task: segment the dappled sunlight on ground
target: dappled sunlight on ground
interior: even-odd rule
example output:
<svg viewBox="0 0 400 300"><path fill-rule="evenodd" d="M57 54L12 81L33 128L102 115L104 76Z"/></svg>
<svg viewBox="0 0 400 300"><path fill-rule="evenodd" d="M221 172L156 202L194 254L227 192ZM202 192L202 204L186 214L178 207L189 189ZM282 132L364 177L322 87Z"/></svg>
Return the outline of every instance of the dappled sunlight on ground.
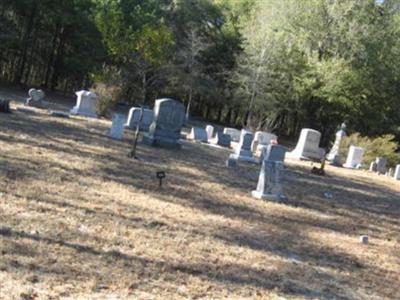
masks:
<svg viewBox="0 0 400 300"><path fill-rule="evenodd" d="M224 167L229 151L186 141L180 151L154 148L139 144L137 161L127 158L131 140L115 141L108 137L110 122L77 117L66 119L51 117L42 110L34 115L18 112L0 117L0 298L31 296L44 299L62 297L100 299L109 296L125 299L134 298L156 299L203 298L260 298L377 299L400 298L398 283L400 275L400 182L363 171L349 170L327 166L327 176L321 178L310 173L311 165L305 162L287 161L283 177L284 191L287 198L282 204L251 199L251 190L256 189L259 166L242 163L234 170ZM159 188L155 173L161 169L167 173L163 186ZM369 234L370 245L361 245L358 241L359 234ZM324 197L325 191L332 194L331 200Z"/></svg>

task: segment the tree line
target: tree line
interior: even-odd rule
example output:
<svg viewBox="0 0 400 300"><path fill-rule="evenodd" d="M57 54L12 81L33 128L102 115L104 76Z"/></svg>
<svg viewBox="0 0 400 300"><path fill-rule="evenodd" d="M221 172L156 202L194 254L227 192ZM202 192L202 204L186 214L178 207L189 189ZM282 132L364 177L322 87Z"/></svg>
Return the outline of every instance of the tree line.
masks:
<svg viewBox="0 0 400 300"><path fill-rule="evenodd" d="M377 1L373 0L270 0L266 1L246 0L69 0L1 0L0 5L0 79L5 82L38 87L69 93L82 88L88 88L97 82L121 88L119 99L134 105L151 105L155 98L167 96L183 101L191 115L226 124L269 130L282 135L296 136L303 126L320 130L325 137L330 137L340 123L346 120L350 129L368 135L394 134L400 141L400 60L400 6L396 0Z"/></svg>

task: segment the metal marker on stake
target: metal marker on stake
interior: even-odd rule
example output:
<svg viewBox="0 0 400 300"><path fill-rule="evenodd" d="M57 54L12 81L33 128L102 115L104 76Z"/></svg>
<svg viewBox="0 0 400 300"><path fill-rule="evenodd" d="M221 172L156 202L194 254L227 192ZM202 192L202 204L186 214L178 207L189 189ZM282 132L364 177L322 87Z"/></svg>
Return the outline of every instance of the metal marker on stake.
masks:
<svg viewBox="0 0 400 300"><path fill-rule="evenodd" d="M143 109L141 106L140 110L139 119L136 128L133 143L132 148L133 149L129 152L128 157L132 158L133 157L134 159L138 159L137 155L136 157L136 152L138 137L139 137L140 127L143 117Z"/></svg>
<svg viewBox="0 0 400 300"><path fill-rule="evenodd" d="M166 177L166 175L164 171L158 171L157 173L156 171L156 176L159 180L159 186L161 189L162 185L162 179Z"/></svg>

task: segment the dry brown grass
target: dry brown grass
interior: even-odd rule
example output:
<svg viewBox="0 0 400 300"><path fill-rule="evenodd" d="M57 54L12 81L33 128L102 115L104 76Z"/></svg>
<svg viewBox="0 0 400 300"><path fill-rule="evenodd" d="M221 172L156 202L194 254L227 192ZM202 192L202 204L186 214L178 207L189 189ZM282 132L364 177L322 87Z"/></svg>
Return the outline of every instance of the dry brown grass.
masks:
<svg viewBox="0 0 400 300"><path fill-rule="evenodd" d="M127 159L129 141L114 141L108 138L109 122L81 118L61 119L47 116L44 112L34 115L16 112L11 115L0 114L0 299L219 299L400 299L399 285L400 271L400 183L393 180L365 172L327 167L327 177L318 177L310 174L310 164L287 160L283 181L287 201L282 204L257 200L249 197L257 182L258 166L242 164L234 171L223 166L229 152L197 144L186 143L180 152L139 145L138 154L142 161ZM164 169L167 174L164 187L160 190L154 173ZM370 245L361 245L358 241L359 234L369 234ZM328 191L333 194L333 199L326 199L323 194Z"/></svg>

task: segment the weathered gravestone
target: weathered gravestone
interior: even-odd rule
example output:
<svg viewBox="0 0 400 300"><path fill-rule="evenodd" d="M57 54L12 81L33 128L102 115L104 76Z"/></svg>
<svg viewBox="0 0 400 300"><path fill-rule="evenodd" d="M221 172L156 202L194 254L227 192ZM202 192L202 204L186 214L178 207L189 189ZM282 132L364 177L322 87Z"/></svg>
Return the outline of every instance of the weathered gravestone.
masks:
<svg viewBox="0 0 400 300"><path fill-rule="evenodd" d="M0 112L4 113L8 113L12 112L10 110L9 100L1 99L0 100Z"/></svg>
<svg viewBox="0 0 400 300"><path fill-rule="evenodd" d="M340 155L340 149L343 137L347 136L346 135L346 124L342 123L340 130L337 132L335 137L335 141L330 151L327 155L326 157L329 162L333 165L337 166L341 166Z"/></svg>
<svg viewBox="0 0 400 300"><path fill-rule="evenodd" d="M254 136L254 137L251 148L252 152L261 151L262 147L266 146L272 143L276 143L278 138L277 137L275 134L270 133L262 131L257 131Z"/></svg>
<svg viewBox="0 0 400 300"><path fill-rule="evenodd" d="M227 134L225 134L221 132L217 132L215 137L212 141L214 145L215 144L224 147L228 147L228 149L231 145L231 136Z"/></svg>
<svg viewBox="0 0 400 300"><path fill-rule="evenodd" d="M38 107L40 108L44 108L45 106L44 100L45 94L42 90L33 88L28 91L29 97L26 101L25 105L30 106Z"/></svg>
<svg viewBox="0 0 400 300"><path fill-rule="evenodd" d="M325 151L321 148L319 148L319 144L321 136L320 132L316 130L304 128L301 132L298 142L294 150L286 153L286 157L307 160L314 160L321 161L325 155Z"/></svg>
<svg viewBox="0 0 400 300"><path fill-rule="evenodd" d="M126 116L123 114L117 113L113 113L112 116L112 125L110 131L110 137L114 139L121 140L123 137L124 129L124 125L126 121Z"/></svg>
<svg viewBox="0 0 400 300"><path fill-rule="evenodd" d="M207 125L205 131L206 129L208 141L210 142L213 137L214 129L214 127L210 125Z"/></svg>
<svg viewBox="0 0 400 300"><path fill-rule="evenodd" d="M196 141L207 142L208 140L208 138L206 130L202 128L198 127L192 127L190 134L188 135L188 139L194 140Z"/></svg>
<svg viewBox="0 0 400 300"><path fill-rule="evenodd" d="M253 155L251 149L251 145L253 138L253 134L250 132L243 129L241 133L239 144L237 148L235 149L235 153L230 155L230 159L231 158L238 160L249 161L255 162L254 161Z"/></svg>
<svg viewBox="0 0 400 300"><path fill-rule="evenodd" d="M349 168L359 168L361 164L364 152L364 149L360 147L358 147L351 145L353 146L350 146L348 154L344 167Z"/></svg>
<svg viewBox="0 0 400 300"><path fill-rule="evenodd" d="M279 201L283 196L282 191L282 187L280 181L280 174L283 169L283 162L279 161L267 160L262 160L262 166L260 172L257 186L257 190L252 191L252 195L254 198L261 199Z"/></svg>
<svg viewBox="0 0 400 300"><path fill-rule="evenodd" d="M278 145L267 145L269 146L265 146L261 149L260 162L264 161L262 160L267 160L284 162L286 150L287 149L282 146Z"/></svg>
<svg viewBox="0 0 400 300"><path fill-rule="evenodd" d="M240 141L241 133L241 131L233 128L224 128L223 133L231 136L231 141L238 142Z"/></svg>
<svg viewBox="0 0 400 300"><path fill-rule="evenodd" d="M71 114L76 114L83 115L89 117L97 118L96 107L96 99L97 97L95 93L88 91L83 90L76 92L77 98L77 102L75 106L70 110Z"/></svg>
<svg viewBox="0 0 400 300"><path fill-rule="evenodd" d="M376 160L377 169L377 173L381 174L385 174L386 170L386 168L387 160L383 157L377 157Z"/></svg>
<svg viewBox="0 0 400 300"><path fill-rule="evenodd" d="M394 172L394 177L396 180L400 180L400 164L396 165L395 174Z"/></svg>
<svg viewBox="0 0 400 300"><path fill-rule="evenodd" d="M143 110L143 114L139 129L141 131L143 131L148 132L151 124L152 124L154 118L154 114L153 110L144 108L136 107L132 107L129 111L128 118L126 122L125 127L126 127L130 129L136 130L140 117L141 110Z"/></svg>
<svg viewBox="0 0 400 300"><path fill-rule="evenodd" d="M154 108L154 119L150 127L149 132L143 136L144 143L154 146L169 147L175 148L182 146L179 142L181 129L185 121L185 107L181 103L171 99L166 98L156 100Z"/></svg>

